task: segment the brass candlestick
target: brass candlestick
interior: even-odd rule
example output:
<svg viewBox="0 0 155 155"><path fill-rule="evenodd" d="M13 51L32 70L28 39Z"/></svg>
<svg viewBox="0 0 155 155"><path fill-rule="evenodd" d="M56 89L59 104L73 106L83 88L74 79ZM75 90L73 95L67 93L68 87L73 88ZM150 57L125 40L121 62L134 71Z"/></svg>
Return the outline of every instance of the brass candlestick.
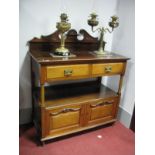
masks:
<svg viewBox="0 0 155 155"><path fill-rule="evenodd" d="M56 27L60 33L61 39L61 43L59 49L58 47L54 53L56 55L64 56L68 56L70 53L68 49L66 48L65 47L65 41L66 37L65 32L66 32L71 28L71 24L69 23L68 22L68 18L67 14L63 13L62 13L60 17L61 21L57 23Z"/></svg>
<svg viewBox="0 0 155 155"><path fill-rule="evenodd" d="M118 17L116 16L112 16L111 19L113 19L109 22L109 26L113 29L111 31L107 28L102 27L95 29L97 30L92 29L99 24L99 20L98 22L97 17L98 15L96 13L92 13L91 15L90 13L90 17L92 18L88 19L88 25L90 25L92 30L92 32L94 32L99 31L100 33L100 45L98 51L95 51L95 54L100 55L106 55L107 53L105 50L104 52L103 45L104 34L108 31L109 33L113 33L111 32L115 29L114 28L118 27L119 23L118 22Z"/></svg>

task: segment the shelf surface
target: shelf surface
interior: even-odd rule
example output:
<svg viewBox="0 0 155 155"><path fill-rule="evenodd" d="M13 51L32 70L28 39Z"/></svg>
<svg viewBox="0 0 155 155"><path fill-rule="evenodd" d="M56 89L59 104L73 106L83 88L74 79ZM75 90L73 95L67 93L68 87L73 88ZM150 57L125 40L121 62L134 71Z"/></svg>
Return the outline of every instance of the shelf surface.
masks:
<svg viewBox="0 0 155 155"><path fill-rule="evenodd" d="M98 100L99 99L103 99L107 98L114 97L118 96L116 92L115 92L109 88L101 84L97 84L94 82L80 82L82 83L67 84L61 85L57 85L45 87L45 106L47 107L64 105L77 103L81 103ZM39 93L40 91L37 92L37 96L38 98L40 94Z"/></svg>

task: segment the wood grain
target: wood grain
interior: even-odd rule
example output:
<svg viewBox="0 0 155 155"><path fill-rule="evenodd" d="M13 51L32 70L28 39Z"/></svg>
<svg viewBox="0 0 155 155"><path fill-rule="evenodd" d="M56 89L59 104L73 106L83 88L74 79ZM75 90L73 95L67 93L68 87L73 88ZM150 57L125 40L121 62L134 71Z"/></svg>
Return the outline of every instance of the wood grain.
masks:
<svg viewBox="0 0 155 155"><path fill-rule="evenodd" d="M53 79L57 79L58 80L59 78L63 80L63 79L71 77L86 76L88 76L89 78L90 74L90 68L88 64L85 64L81 65L72 65L56 66L49 66L45 69L47 69L47 80ZM65 75L65 71L71 71L71 74Z"/></svg>
<svg viewBox="0 0 155 155"><path fill-rule="evenodd" d="M105 63L101 64L93 64L92 67L92 74L95 75L101 76L108 75L122 74L124 67L124 63ZM107 68L112 69L108 71L108 70L105 69L109 69Z"/></svg>

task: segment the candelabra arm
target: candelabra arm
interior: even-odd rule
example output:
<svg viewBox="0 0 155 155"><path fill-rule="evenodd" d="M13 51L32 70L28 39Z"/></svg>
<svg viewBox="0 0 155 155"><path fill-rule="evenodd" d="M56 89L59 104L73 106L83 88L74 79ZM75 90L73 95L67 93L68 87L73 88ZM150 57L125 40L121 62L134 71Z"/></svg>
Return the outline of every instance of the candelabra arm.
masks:
<svg viewBox="0 0 155 155"><path fill-rule="evenodd" d="M105 32L109 31L107 32L112 33L113 31L113 27L111 31L107 28L105 28L104 30Z"/></svg>
<svg viewBox="0 0 155 155"><path fill-rule="evenodd" d="M96 32L97 31L101 32L103 30L101 28L97 28L96 30L93 29L93 25L91 28L92 32Z"/></svg>

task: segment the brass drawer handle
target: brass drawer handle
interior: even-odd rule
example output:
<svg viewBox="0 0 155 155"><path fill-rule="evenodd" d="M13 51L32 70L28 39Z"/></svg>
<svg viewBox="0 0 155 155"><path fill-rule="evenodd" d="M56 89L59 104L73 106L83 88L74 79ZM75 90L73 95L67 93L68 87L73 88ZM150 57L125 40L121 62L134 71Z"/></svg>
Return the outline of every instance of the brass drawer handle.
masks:
<svg viewBox="0 0 155 155"><path fill-rule="evenodd" d="M106 66L105 68L105 72L108 73L110 73L112 70L112 66Z"/></svg>
<svg viewBox="0 0 155 155"><path fill-rule="evenodd" d="M95 107L102 106L114 103L114 100L110 101L107 101L99 103L95 105L90 105L91 107Z"/></svg>
<svg viewBox="0 0 155 155"><path fill-rule="evenodd" d="M63 113L72 112L79 111L81 109L79 108L73 108L75 109L71 108L66 108L58 112L52 113L49 114L53 116Z"/></svg>
<svg viewBox="0 0 155 155"><path fill-rule="evenodd" d="M71 69L68 69L64 70L64 75L67 76L71 76L73 74L73 70Z"/></svg>

